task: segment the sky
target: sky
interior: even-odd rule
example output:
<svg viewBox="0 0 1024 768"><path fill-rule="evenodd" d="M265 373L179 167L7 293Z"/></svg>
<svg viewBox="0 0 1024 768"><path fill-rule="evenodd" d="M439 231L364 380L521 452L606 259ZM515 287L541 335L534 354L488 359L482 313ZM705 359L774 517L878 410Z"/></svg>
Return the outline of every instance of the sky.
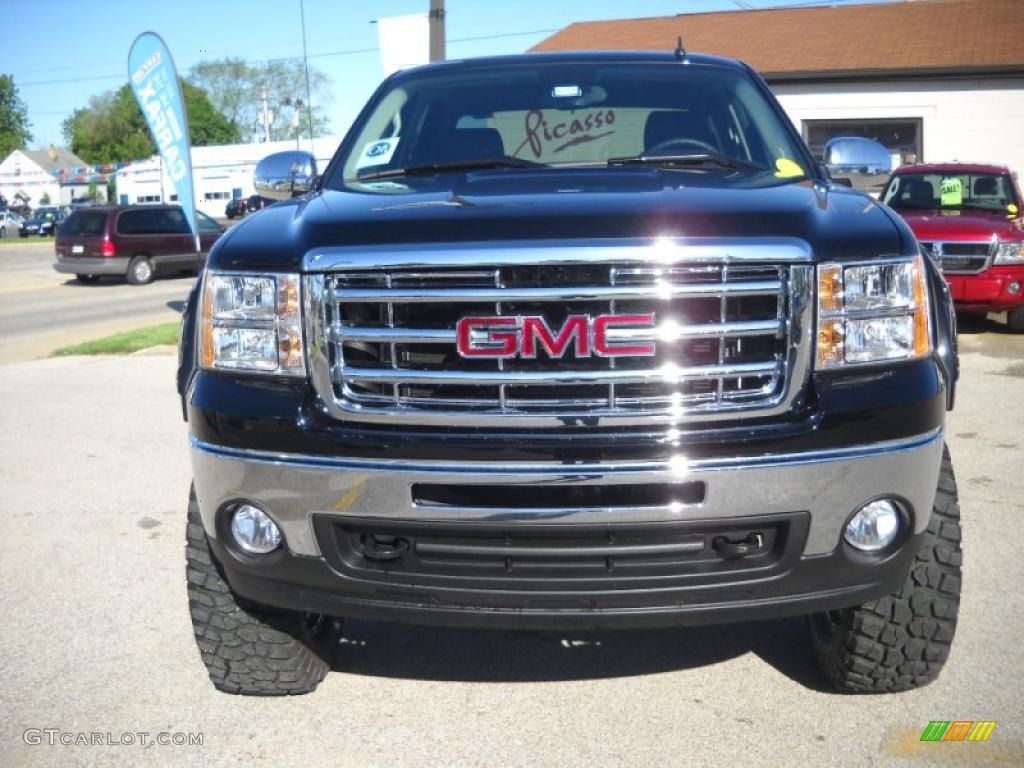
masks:
<svg viewBox="0 0 1024 768"><path fill-rule="evenodd" d="M34 149L65 144L60 125L73 110L84 106L90 96L125 84L128 52L135 35L151 29L165 38L181 74L200 61L237 56L254 61L303 55L299 0L0 0L0 73L12 75L28 108ZM819 4L806 0L542 0L446 0L447 58L520 53L573 21L652 16L774 6ZM325 72L331 80L331 101L327 106L332 134L342 134L384 75L379 57L376 18L426 12L429 0L304 0L309 64ZM834 4L865 0L831 0Z"/></svg>

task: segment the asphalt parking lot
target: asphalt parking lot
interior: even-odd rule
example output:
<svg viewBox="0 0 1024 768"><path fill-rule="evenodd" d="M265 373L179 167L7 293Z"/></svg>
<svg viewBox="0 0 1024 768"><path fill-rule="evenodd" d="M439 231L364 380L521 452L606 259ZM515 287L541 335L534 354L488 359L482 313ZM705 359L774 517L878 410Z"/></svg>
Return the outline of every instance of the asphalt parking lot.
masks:
<svg viewBox="0 0 1024 768"><path fill-rule="evenodd" d="M122 278L108 277L93 285L78 284L73 275L57 273L52 266L55 259L53 241L49 239L12 239L0 240L0 363L45 357L60 347L142 326L177 321L195 279L192 275L159 276L155 282L142 286L129 285Z"/></svg>
<svg viewBox="0 0 1024 768"><path fill-rule="evenodd" d="M313 695L284 699L239 698L217 693L209 684L192 637L184 588L184 513L189 477L186 436L172 384L174 359L169 356L51 359L0 366L0 517L6 525L0 540L0 765L301 765L305 766L578 765L1024 765L1024 663L1019 650L1024 631L1024 574L1019 521L1024 485L1024 340L987 321L967 328L962 336L963 380L947 434L959 480L964 521L965 577L960 627L946 672L937 683L915 692L878 697L839 696L826 691L810 660L801 619L704 628L638 632L569 634L465 631L350 622L333 672ZM26 729L56 729L122 741L126 732L202 734L203 745L98 745L28 744ZM988 743L922 743L919 736L930 720L994 720L998 723Z"/></svg>

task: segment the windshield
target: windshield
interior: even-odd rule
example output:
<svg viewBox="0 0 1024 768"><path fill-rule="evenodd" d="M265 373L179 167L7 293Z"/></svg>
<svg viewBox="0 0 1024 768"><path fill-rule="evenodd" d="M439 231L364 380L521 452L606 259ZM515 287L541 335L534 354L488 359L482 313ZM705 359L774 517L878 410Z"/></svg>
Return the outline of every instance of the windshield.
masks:
<svg viewBox="0 0 1024 768"><path fill-rule="evenodd" d="M743 70L713 64L563 63L542 62L459 69L432 69L397 80L391 88L377 96L369 114L360 122L340 166L344 184L427 166L560 167L601 166L639 156L706 157L715 163L678 166L679 170L760 173L768 179L809 177L804 154L785 127L782 117Z"/></svg>
<svg viewBox="0 0 1024 768"><path fill-rule="evenodd" d="M883 196L883 202L897 210L988 210L1003 213L1012 212L1009 207L1016 206L1011 179L1007 174L942 172L944 173L900 173L893 177Z"/></svg>

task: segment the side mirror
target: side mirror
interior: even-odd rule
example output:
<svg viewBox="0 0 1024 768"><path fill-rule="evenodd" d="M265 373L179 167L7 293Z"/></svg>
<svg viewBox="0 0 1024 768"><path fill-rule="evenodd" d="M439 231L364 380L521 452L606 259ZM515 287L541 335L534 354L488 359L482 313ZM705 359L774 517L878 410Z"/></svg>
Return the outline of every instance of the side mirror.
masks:
<svg viewBox="0 0 1024 768"><path fill-rule="evenodd" d="M276 153L263 158L257 164L254 174L254 187L257 194L276 201L285 200L304 194L312 190L317 173L316 159L311 153L294 150Z"/></svg>
<svg viewBox="0 0 1024 768"><path fill-rule="evenodd" d="M880 191L884 185L892 171L892 158L888 149L876 141L860 137L839 137L831 139L824 147L824 163L832 179L837 183L864 191Z"/></svg>

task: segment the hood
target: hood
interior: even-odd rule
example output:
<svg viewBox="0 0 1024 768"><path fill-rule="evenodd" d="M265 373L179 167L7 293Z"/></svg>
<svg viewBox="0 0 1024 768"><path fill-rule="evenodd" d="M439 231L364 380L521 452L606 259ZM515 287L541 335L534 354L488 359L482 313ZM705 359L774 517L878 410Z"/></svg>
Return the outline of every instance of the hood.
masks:
<svg viewBox="0 0 1024 768"><path fill-rule="evenodd" d="M478 241L619 239L667 236L702 238L788 237L803 240L822 258L865 258L902 252L910 237L890 211L868 197L844 187L828 187L808 181L786 182L761 175L678 172L644 168L599 169L544 171L504 170L371 182L339 190L325 190L315 195L269 206L230 230L211 254L210 266L228 269L297 269L305 253L321 247Z"/></svg>
<svg viewBox="0 0 1024 768"><path fill-rule="evenodd" d="M1024 238L1024 218L1011 219L1006 213L997 211L992 212L975 210L953 211L912 211L898 211L908 224L919 241L947 240L988 241L997 238L1003 240L1014 240Z"/></svg>

